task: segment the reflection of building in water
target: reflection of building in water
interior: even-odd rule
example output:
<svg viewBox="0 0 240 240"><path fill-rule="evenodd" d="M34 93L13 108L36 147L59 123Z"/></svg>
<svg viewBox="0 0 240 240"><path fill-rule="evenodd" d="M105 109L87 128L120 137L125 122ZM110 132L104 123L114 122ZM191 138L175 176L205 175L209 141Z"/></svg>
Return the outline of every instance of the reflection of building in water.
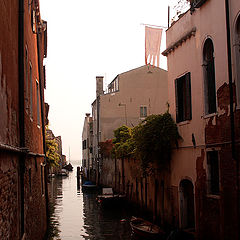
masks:
<svg viewBox="0 0 240 240"><path fill-rule="evenodd" d="M52 178L50 182L48 187L49 191L50 209L50 226L51 236L53 236L58 237L60 232L59 226L60 220L59 216L56 215L56 206L63 205L61 204L63 196L62 185L62 178Z"/></svg>
<svg viewBox="0 0 240 240"><path fill-rule="evenodd" d="M62 178L52 178L50 184L49 188L50 190L50 194L51 192L50 197L51 201L56 201L56 198L62 198L63 195L62 190Z"/></svg>
<svg viewBox="0 0 240 240"><path fill-rule="evenodd" d="M104 208L97 204L96 199L96 193L83 193L83 214L84 226L85 232L88 237L85 239L94 239L103 240L107 239L110 240L123 239L129 240L131 235L131 230L129 224L125 223L121 223L120 219L126 219L126 218L130 219L131 214L132 216L132 212L129 208L127 212L124 207L119 206L118 208Z"/></svg>
<svg viewBox="0 0 240 240"><path fill-rule="evenodd" d="M101 226L99 220L99 209L96 203L96 194L86 193L84 193L83 196L83 212L84 228L86 235L84 236L89 236L85 239L92 239L92 238L101 240Z"/></svg>

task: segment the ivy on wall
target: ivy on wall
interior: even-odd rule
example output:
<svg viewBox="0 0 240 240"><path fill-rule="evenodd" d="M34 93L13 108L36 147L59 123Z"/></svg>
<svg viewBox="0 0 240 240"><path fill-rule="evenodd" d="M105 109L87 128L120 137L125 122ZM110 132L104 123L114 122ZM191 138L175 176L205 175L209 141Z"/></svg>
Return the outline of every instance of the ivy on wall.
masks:
<svg viewBox="0 0 240 240"><path fill-rule="evenodd" d="M112 151L113 155L117 158L137 158L141 160L142 165L142 169L145 171L149 166L149 164L154 162L161 163L165 163L169 161L171 157L171 153L173 144L177 144L177 141L181 138L178 132L177 125L176 125L168 111L164 114L152 115L149 116L138 125L134 128L130 128L124 125L114 131L113 147Z"/></svg>

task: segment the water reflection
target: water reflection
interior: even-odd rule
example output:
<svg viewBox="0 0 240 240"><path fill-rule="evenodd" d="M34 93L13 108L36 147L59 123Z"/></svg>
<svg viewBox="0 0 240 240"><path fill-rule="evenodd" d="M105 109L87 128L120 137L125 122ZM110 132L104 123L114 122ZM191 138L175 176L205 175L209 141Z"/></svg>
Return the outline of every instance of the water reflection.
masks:
<svg viewBox="0 0 240 240"><path fill-rule="evenodd" d="M75 240L79 239L94 240L127 240L131 239L131 231L129 221L131 213L123 208L113 208L109 209L103 208L97 204L96 200L97 192L92 193L90 192L82 192L81 183L77 181L76 172L76 166L74 166L74 171L70 173L68 177L51 179L50 188L50 196L54 211L51 220L55 227L58 234L59 235L52 238L54 240ZM126 219L126 221L121 221L121 219Z"/></svg>

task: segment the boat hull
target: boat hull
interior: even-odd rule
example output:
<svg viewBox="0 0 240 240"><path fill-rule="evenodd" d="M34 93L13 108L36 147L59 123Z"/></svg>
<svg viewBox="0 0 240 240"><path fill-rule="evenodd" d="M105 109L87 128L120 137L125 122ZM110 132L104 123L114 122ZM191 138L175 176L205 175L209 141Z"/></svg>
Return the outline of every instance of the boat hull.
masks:
<svg viewBox="0 0 240 240"><path fill-rule="evenodd" d="M130 225L133 233L138 236L145 239L157 239L159 240L164 239L165 233L157 226L143 219L133 217L130 222Z"/></svg>

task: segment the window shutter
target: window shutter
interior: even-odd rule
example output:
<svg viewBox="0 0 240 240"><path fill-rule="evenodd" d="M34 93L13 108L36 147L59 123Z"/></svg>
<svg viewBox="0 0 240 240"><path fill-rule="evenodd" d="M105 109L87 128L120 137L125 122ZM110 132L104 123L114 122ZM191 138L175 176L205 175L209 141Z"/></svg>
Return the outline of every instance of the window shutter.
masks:
<svg viewBox="0 0 240 240"><path fill-rule="evenodd" d="M140 117L143 117L143 107L140 107Z"/></svg>
<svg viewBox="0 0 240 240"><path fill-rule="evenodd" d="M147 107L144 107L144 117L147 117Z"/></svg>
<svg viewBox="0 0 240 240"><path fill-rule="evenodd" d="M48 57L47 56L47 22L45 21L43 21L45 27L44 34L44 58Z"/></svg>
<svg viewBox="0 0 240 240"><path fill-rule="evenodd" d="M184 120L191 120L192 118L192 113L191 98L191 76L190 72L186 74L186 119Z"/></svg>
<svg viewBox="0 0 240 240"><path fill-rule="evenodd" d="M46 67L44 64L43 68L43 72L44 84L44 89L46 89Z"/></svg>
<svg viewBox="0 0 240 240"><path fill-rule="evenodd" d="M215 78L215 71L214 60L212 60L208 62L207 70L208 84L208 95L209 109L208 113L215 113L216 111L216 95Z"/></svg>
<svg viewBox="0 0 240 240"><path fill-rule="evenodd" d="M179 120L179 115L178 100L178 79L175 79L175 95L176 109L176 121L178 124Z"/></svg>

